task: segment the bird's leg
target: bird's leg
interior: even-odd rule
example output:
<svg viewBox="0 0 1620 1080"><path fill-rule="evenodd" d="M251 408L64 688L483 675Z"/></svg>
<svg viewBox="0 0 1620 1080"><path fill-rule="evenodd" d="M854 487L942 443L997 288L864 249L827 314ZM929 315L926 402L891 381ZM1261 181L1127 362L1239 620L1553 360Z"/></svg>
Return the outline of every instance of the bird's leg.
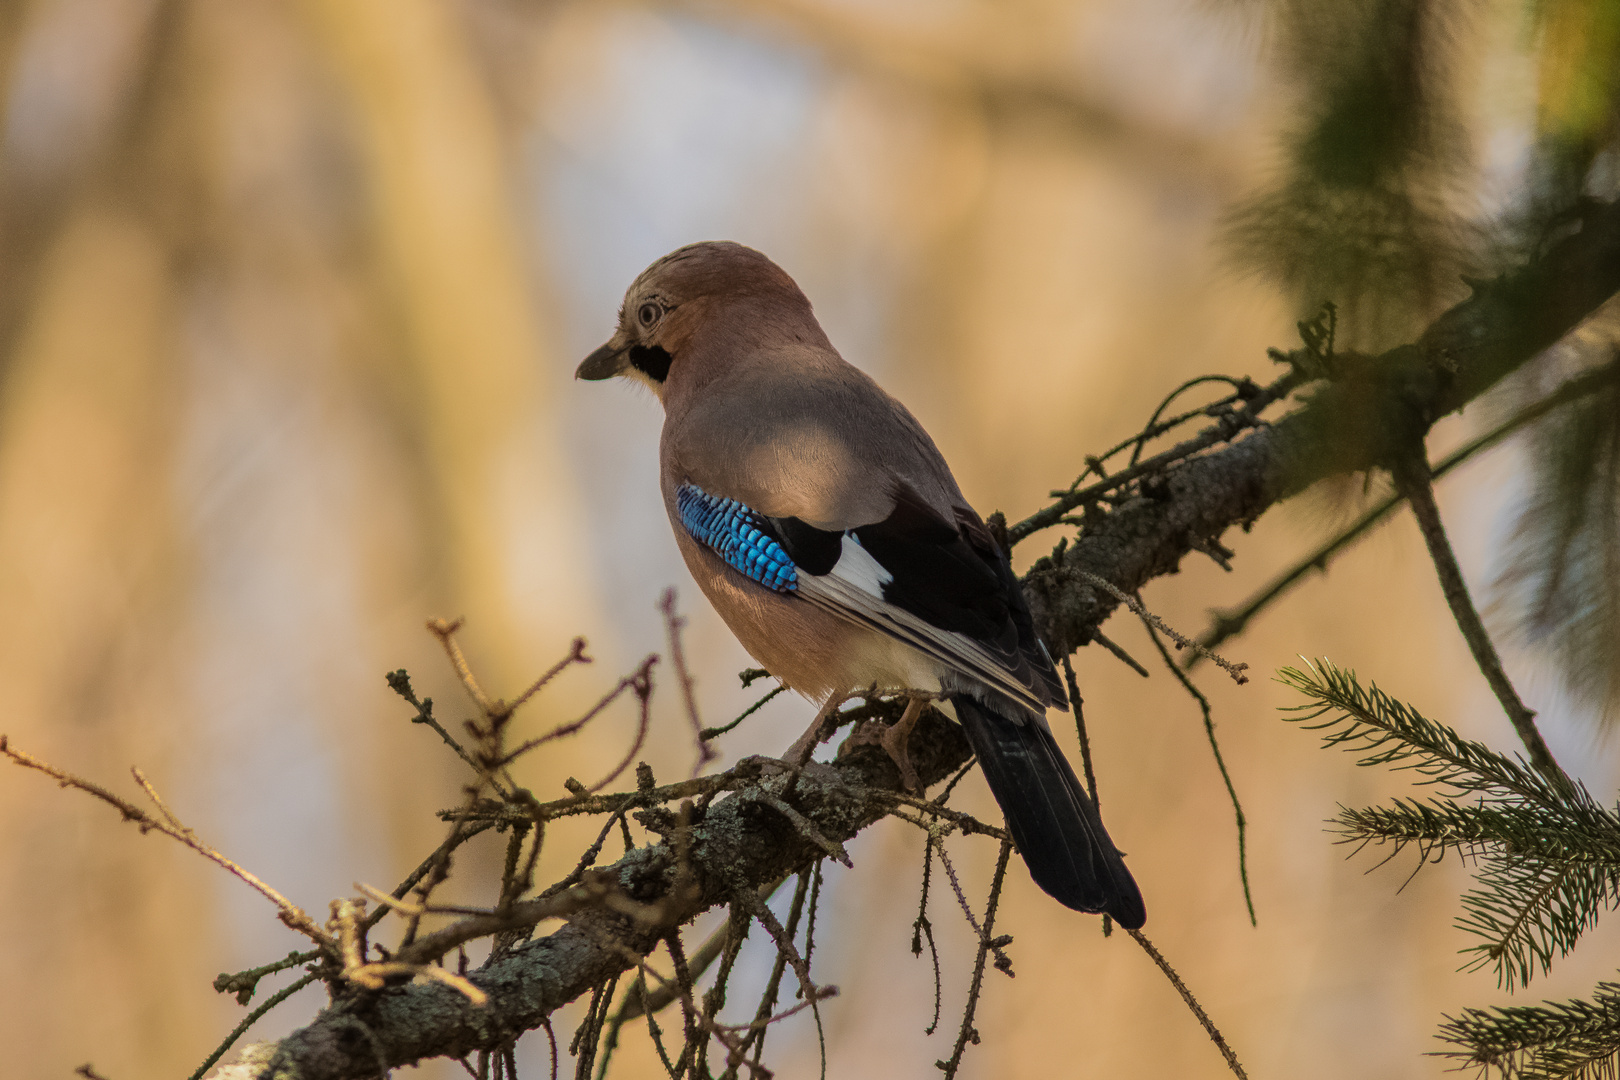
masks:
<svg viewBox="0 0 1620 1080"><path fill-rule="evenodd" d="M822 731L827 721L852 695L847 692L832 692L818 711L811 725L800 738L793 743L784 755L784 760L796 765L803 765L808 761L823 738Z"/></svg>
<svg viewBox="0 0 1620 1080"><path fill-rule="evenodd" d="M879 742L899 770L903 787L914 794L922 795L920 779L911 764L907 750L909 736L922 714L927 698L920 696L911 696L901 717L895 724L884 729Z"/></svg>

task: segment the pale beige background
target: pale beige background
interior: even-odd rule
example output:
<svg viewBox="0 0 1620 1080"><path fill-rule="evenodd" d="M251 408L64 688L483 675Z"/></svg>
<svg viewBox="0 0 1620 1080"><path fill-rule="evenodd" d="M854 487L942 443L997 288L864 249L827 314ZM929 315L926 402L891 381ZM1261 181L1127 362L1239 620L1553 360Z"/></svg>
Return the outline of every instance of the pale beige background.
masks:
<svg viewBox="0 0 1620 1080"><path fill-rule="evenodd" d="M764 248L800 280L844 353L913 407L981 511L1025 515L1095 452L1132 432L1176 380L1209 371L1266 376L1265 347L1292 345L1295 301L1232 271L1218 239L1223 209L1271 176L1275 138L1296 100L1268 60L1265 11L1189 0L959 3L780 0L657 4L491 0L19 0L0 11L5 110L0 170L0 726L18 745L115 786L139 763L200 832L315 912L357 880L390 886L428 850L461 776L381 681L401 665L456 718L463 706L420 623L427 614L466 614L468 650L493 687L510 690L584 633L600 663L573 674L523 720L536 730L580 707L662 639L653 604L669 584L681 589L704 719L718 724L752 700L732 674L750 663L685 578L655 495L657 403L628 387L573 384L572 364L609 332L622 288L651 258L692 239L730 237ZM1404 789L1278 721L1288 696L1265 676L1299 654L1329 656L1475 737L1510 748L1510 734L1451 628L1409 520L1397 518L1227 649L1258 676L1243 689L1201 670L1245 807L1258 929L1244 917L1231 815L1190 699L1162 672L1146 682L1094 648L1078 656L1106 815L1149 899L1150 933L1190 982L1255 1077L1430 1077L1440 1013L1505 999L1488 974L1456 974L1458 865L1429 868L1397 895L1413 855L1371 874L1321 831L1334 806ZM210 980L300 947L259 898L188 853L33 775L0 769L0 1074L57 1078L87 1060L113 1080L185 1076L242 1013ZM1225 1065L1133 943L1047 901L1015 867L1003 917L1018 977L992 976L964 1077L1220 1077ZM853 843L856 871L831 870L816 970L843 993L826 1007L833 1076L932 1077L959 1016L971 941L945 896L935 896L946 970L944 1031L929 1040L930 968L908 954L920 844L909 827L889 823ZM1464 199L1491 206L1522 166L1533 71L1516 52L1519 9L1497 5L1465 28L1458 72L1481 169ZM1321 536L1345 509L1319 497L1272 514L1242 537L1232 575L1197 557L1149 590L1148 602L1189 633ZM1460 470L1441 494L1469 572L1483 582L1518 476L1510 451ZM1613 789L1613 755L1513 656L1558 753L1602 792ZM526 767L542 792L617 759L632 722L627 710ZM780 748L809 716L805 703L781 698L725 744L728 757ZM1581 993L1606 974L1607 927L1522 998ZM648 759L671 775L691 760L680 713L663 694ZM814 1075L814 1033L799 1023L772 1037L780 1077ZM259 1025L260 1038L291 1029L319 1006L311 990ZM981 894L994 850L960 843L952 849ZM620 1076L658 1075L652 1055L632 1037ZM1108 632L1145 660L1141 629L1117 619ZM493 850L462 866L470 900ZM525 1070L544 1069L543 1037L524 1044ZM1471 429L1466 417L1436 434L1448 446ZM994 813L977 779L962 801Z"/></svg>

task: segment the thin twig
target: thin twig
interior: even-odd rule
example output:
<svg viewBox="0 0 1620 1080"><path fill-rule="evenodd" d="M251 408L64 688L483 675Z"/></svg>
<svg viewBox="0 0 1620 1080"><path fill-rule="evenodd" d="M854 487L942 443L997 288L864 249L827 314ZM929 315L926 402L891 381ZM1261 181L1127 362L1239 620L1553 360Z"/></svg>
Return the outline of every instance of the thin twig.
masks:
<svg viewBox="0 0 1620 1080"><path fill-rule="evenodd" d="M189 833L190 831L176 816L167 805L151 783L140 769L132 766L131 771L134 778L143 789L165 819L173 828Z"/></svg>
<svg viewBox="0 0 1620 1080"><path fill-rule="evenodd" d="M458 847L478 835L494 827L495 821L483 820L467 824L458 832L454 832L388 895L394 900L400 900ZM391 909L385 905L373 910L368 914L366 924L368 928L380 921Z"/></svg>
<svg viewBox="0 0 1620 1080"><path fill-rule="evenodd" d="M659 607L665 619L671 659L683 697L684 705L695 735L698 749L698 757L690 774L695 778L705 766L720 755L703 737L704 730L696 703L693 682L685 661L681 640L681 631L686 621L676 613L676 592L672 587L663 594Z"/></svg>
<svg viewBox="0 0 1620 1080"><path fill-rule="evenodd" d="M455 635L464 624L463 617L452 620L433 618L426 621L427 629L440 641L459 680L482 714L491 715L495 710L495 702L486 695L478 683L458 644L455 640Z"/></svg>
<svg viewBox="0 0 1620 1080"><path fill-rule="evenodd" d="M627 802L655 805L692 797L710 796L743 787L753 782L753 775L741 775L735 770L691 779L643 791L574 795L538 805L532 810L517 808L504 803L485 802L474 805L470 810L458 809L439 811L442 820L452 820L464 814L467 820L490 824L528 823L536 812L548 820L565 817L611 813L623 808ZM751 761L773 762L777 759L754 757L742 759L738 764Z"/></svg>
<svg viewBox="0 0 1620 1080"><path fill-rule="evenodd" d="M1395 467L1396 482L1410 503L1434 565L1448 606L1479 668L1528 751L1532 764L1553 782L1566 786L1570 783L1546 745L1534 722L1535 713L1523 704L1506 673L1471 598L1446 534L1434 496L1428 465L1420 449Z"/></svg>
<svg viewBox="0 0 1620 1080"><path fill-rule="evenodd" d="M1178 649L1187 648L1207 656L1230 675L1238 685L1245 685L1249 679L1243 674L1249 666L1245 663L1234 663L1207 649L1178 632L1158 616L1143 606L1139 600L1129 595L1107 580L1086 571L1071 571L1084 581L1109 593L1143 619L1176 642ZM1145 669L1139 669L1146 675Z"/></svg>
<svg viewBox="0 0 1620 1080"><path fill-rule="evenodd" d="M684 1045L682 1053L677 1062L677 1069L681 1071L696 1060L702 1040L700 1036L699 1011L693 998L694 983L680 939L679 928L672 928L664 937L664 943L671 959L675 985L682 1012Z"/></svg>
<svg viewBox="0 0 1620 1080"><path fill-rule="evenodd" d="M276 906L280 920L291 929L303 934L324 949L336 950L336 943L310 916L267 883L202 841L192 829L179 823L157 818L105 788L60 769L11 746L7 736L0 735L0 751L20 765L47 774L64 786L83 791L117 808L126 820L134 822L141 831L155 830L178 841L220 866L252 887ZM173 818L144 777L138 777L167 817Z"/></svg>
<svg viewBox="0 0 1620 1080"><path fill-rule="evenodd" d="M1396 492L1362 514L1356 521L1303 557L1232 610L1217 612L1209 629L1199 636L1198 645L1211 650L1241 633L1255 616L1313 570L1325 570L1327 562L1380 522L1405 501L1404 494ZM1501 424L1461 446L1432 467L1431 478L1436 481L1483 450L1488 449L1558 407L1605 388L1620 378L1620 364L1611 364L1572 379L1546 397L1522 409ZM1196 650L1187 657L1182 667L1190 671L1204 655Z"/></svg>
<svg viewBox="0 0 1620 1080"><path fill-rule="evenodd" d="M889 810L891 815L916 825L928 832L934 831L941 820L948 822L965 835L983 835L1006 840L1010 834L1004 829L990 825L967 813L940 805L939 801L926 801L897 792L889 791L876 791L871 794L876 799L906 805L928 814L936 820L932 823L905 815L894 809Z"/></svg>
<svg viewBox="0 0 1620 1080"><path fill-rule="evenodd" d="M1247 428L1261 426L1260 413L1296 388L1304 379L1297 372L1290 372L1271 383L1246 403L1244 408L1228 414L1199 434L1086 488L1060 493L1053 504L1007 528L1009 543L1016 544L1033 533L1056 524L1071 510L1091 502L1131 481L1156 472L1219 443L1229 441Z"/></svg>
<svg viewBox="0 0 1620 1080"><path fill-rule="evenodd" d="M977 757L970 757L945 785L939 794L932 800L931 804L936 807L943 807L946 801L954 789L977 764Z"/></svg>
<svg viewBox="0 0 1620 1080"><path fill-rule="evenodd" d="M976 937L982 939L984 935L979 923L974 915L953 865L943 849L943 830L939 830L932 838L938 856L944 868L959 906Z"/></svg>
<svg viewBox="0 0 1620 1080"><path fill-rule="evenodd" d="M997 970L1011 972L1011 960L1001 949L1005 942L990 937L990 929L993 919L996 895L992 897L983 927L975 918L953 866L943 847L944 829L937 838L933 841L936 851L960 906L968 923L985 948L995 953ZM1004 848L1011 843L1010 837L1002 840Z"/></svg>
<svg viewBox="0 0 1620 1080"><path fill-rule="evenodd" d="M558 1080L560 1061L559 1048L550 1017L542 1017L541 1026L547 1035L550 1053L550 1080Z"/></svg>
<svg viewBox="0 0 1620 1080"><path fill-rule="evenodd" d="M217 1061L260 1019L280 1004L305 987L319 980L321 976L316 973L310 973L277 992L245 1016L240 1022L190 1076L187 1080L200 1080Z"/></svg>
<svg viewBox="0 0 1620 1080"><path fill-rule="evenodd" d="M797 977L801 993L807 998L814 999L817 995L817 988L812 981L808 966L793 941L797 919L790 919L793 929L785 929L752 888L744 888L737 891L738 899L755 919L765 928ZM808 872L801 875L801 884L808 888ZM802 898L796 894L796 898L802 906Z"/></svg>
<svg viewBox="0 0 1620 1080"><path fill-rule="evenodd" d="M647 1007L647 986L644 974L636 980L635 987L640 989L643 1001L642 1015L646 1017L649 1034L660 1060L669 1076L674 1080L679 1080L674 1064L670 1059L663 1043L661 1032L656 1022L655 1011Z"/></svg>
<svg viewBox="0 0 1620 1080"><path fill-rule="evenodd" d="M585 653L587 643L585 637L575 637L572 642L569 654L555 664L540 676L514 700L505 704L505 711L509 713L514 711L529 700L565 669L575 664L590 664L595 661Z"/></svg>
<svg viewBox="0 0 1620 1080"><path fill-rule="evenodd" d="M1149 677L1149 671L1131 656L1124 648L1110 639L1099 629L1093 629L1091 633L1092 640L1102 645L1115 656L1141 676L1145 678Z"/></svg>
<svg viewBox="0 0 1620 1080"><path fill-rule="evenodd" d="M1143 431L1132 440L1132 452L1128 465L1136 465L1145 443L1189 420L1201 415L1210 415L1209 410L1230 405L1244 399L1241 395L1234 393L1161 424L1159 419L1165 409L1181 394L1197 386L1211 382L1223 382L1236 389L1245 385L1257 390L1251 380L1222 375L1204 375L1187 380L1168 394L1151 416Z"/></svg>
<svg viewBox="0 0 1620 1080"><path fill-rule="evenodd" d="M419 916L426 913L428 909L423 905L410 903L390 895L362 882L353 882L353 887L363 895L376 902L403 915L412 916Z"/></svg>
<svg viewBox="0 0 1620 1080"><path fill-rule="evenodd" d="M1246 851L1246 818L1219 746L1209 701L1175 662L1153 625L1144 619L1144 625L1167 667L1198 704L1201 710L1205 733L1234 812L1238 845L1240 878L1251 926L1258 926L1247 872Z"/></svg>
<svg viewBox="0 0 1620 1080"><path fill-rule="evenodd" d="M700 733L699 738L706 742L731 731L773 699L788 690L787 684L782 684L768 692L732 721L720 727L704 728Z"/></svg>
<svg viewBox="0 0 1620 1080"><path fill-rule="evenodd" d="M1148 939L1138 930L1132 929L1127 931L1137 942L1167 977L1219 1050L1232 1072L1242 1080L1247 1080L1247 1075L1238 1060L1234 1052L1180 977Z"/></svg>
<svg viewBox="0 0 1620 1080"><path fill-rule="evenodd" d="M684 903L690 898L673 893L654 904L641 903L626 895L606 872L593 871L581 882L560 893L514 904L505 912L474 912L457 922L405 945L396 951L396 957L405 962L424 963L441 956L463 943L506 930L529 926L551 918L565 917L590 907L599 907L628 916L649 927L666 924L684 912Z"/></svg>
<svg viewBox="0 0 1620 1080"><path fill-rule="evenodd" d="M731 937L733 923L729 920L714 931L691 957L689 962L694 978L703 976L713 961L735 945L740 948L741 937L734 943ZM640 1015L642 1006L635 989L631 988L622 1002L615 1021L621 1024ZM673 995L661 987L652 991L649 1000L654 1011L660 1011L675 1000ZM761 887L759 891L762 900L769 900L788 878L782 877ZM746 936L746 920L742 934Z"/></svg>
<svg viewBox="0 0 1620 1080"><path fill-rule="evenodd" d="M587 789L592 794L599 792L620 776L636 758L644 743L650 728L650 705L653 689L651 669L658 659L657 655L648 657L637 673L637 677L630 687L638 700L638 724L636 736L630 748L622 760L601 780Z"/></svg>
<svg viewBox="0 0 1620 1080"><path fill-rule="evenodd" d="M620 820L628 806L628 802L614 812L603 825L596 838L582 855L570 873L541 892L538 899L547 899L571 887L581 881L588 870L595 864L616 822Z"/></svg>
<svg viewBox="0 0 1620 1080"><path fill-rule="evenodd" d="M762 788L748 794L753 800L770 807L786 818L799 835L845 866L852 868L853 864L843 845L829 839L804 815L785 801Z"/></svg>
<svg viewBox="0 0 1620 1080"><path fill-rule="evenodd" d="M419 904L425 910L432 894L449 876L452 853L459 844L458 838L467 825L467 813L476 804L481 793L483 783L492 781L494 773L486 770L481 772L479 781L467 789L465 802L460 812L452 820L449 834L434 854L434 861L425 876L415 888ZM407 926L401 940L401 948L408 947L415 939L420 926L421 915L409 915L407 919Z"/></svg>
<svg viewBox="0 0 1620 1080"><path fill-rule="evenodd" d="M576 733L599 715L628 689L638 696L651 693L650 670L658 661L657 655L651 655L633 672L625 676L579 719L558 725L543 735L527 740L492 763L490 768L501 768L543 744ZM625 766L621 767L604 780L602 786L612 781ZM639 750L640 740L639 736L636 745Z"/></svg>
<svg viewBox="0 0 1620 1080"><path fill-rule="evenodd" d="M221 973L213 982L213 988L220 993L234 993L239 1005L246 1005L255 991L258 983L265 976L310 962L321 955L320 950L311 950L303 952L291 952L283 959L258 967L234 973Z"/></svg>
<svg viewBox="0 0 1620 1080"><path fill-rule="evenodd" d="M930 951L934 980L934 1010L931 1022L924 1030L924 1035L931 1035L937 1030L940 1018L942 1002L942 982L939 955L932 931L931 923L926 914L930 887L934 845L931 839L925 843L924 853L925 859L918 913L913 925L913 934L911 949L914 956L921 956L924 938Z"/></svg>
<svg viewBox="0 0 1620 1080"><path fill-rule="evenodd" d="M573 1050L576 1055L576 1080L589 1080L601 1033L619 976L614 975L599 986L593 995L587 1016L576 1033Z"/></svg>
<svg viewBox="0 0 1620 1080"><path fill-rule="evenodd" d="M725 1006L732 972L752 920L743 908L734 903L728 909L726 921L708 937L690 961L690 977L694 979L701 977L707 965L700 966L706 952L719 937L721 947L715 951L721 961L713 986L703 997L701 1022L706 1030L719 1026L718 1015ZM699 1076L709 1076L708 1057L709 1040L703 1040L696 1057L694 1071ZM727 1048L740 1054L741 1044L737 1043Z"/></svg>
<svg viewBox="0 0 1620 1080"><path fill-rule="evenodd" d="M782 978L787 967L792 966L799 980L801 991L810 1004L817 1028L821 1065L821 1077L825 1078L826 1059L825 1036L817 1004L820 998L809 978L809 972L792 941L802 915L810 884L809 876L801 872L790 907L787 925L785 929L766 905L745 886L738 892L737 897L749 914L764 927L778 947L771 974L756 1011L755 1021L768 1019L773 1014ZM749 1035L753 1045L751 1071L759 1073L768 1025L761 1025ZM747 1041L741 1051L747 1055Z"/></svg>
<svg viewBox="0 0 1620 1080"><path fill-rule="evenodd" d="M1083 712L1084 704L1069 654L1065 653L1061 659L1071 710L1075 719L1086 787L1094 806L1100 811L1100 799L1093 767L1088 735Z"/></svg>
<svg viewBox="0 0 1620 1080"><path fill-rule="evenodd" d="M482 768L465 749L443 726L432 713L433 701L431 697L418 699L411 685L408 674L403 668L386 674L385 679L391 689L417 710L417 715L411 718L411 722L428 725L476 773L482 773Z"/></svg>
<svg viewBox="0 0 1620 1080"><path fill-rule="evenodd" d="M407 976L418 977L441 983L454 989L463 994L472 1005L481 1006L488 1002L488 995L464 977L436 965L387 961L366 964L344 973L349 980L368 989L381 989L389 979Z"/></svg>
<svg viewBox="0 0 1620 1080"><path fill-rule="evenodd" d="M959 1068L967 1043L980 1041L973 1023L982 988L984 971L988 954L993 950L997 955L996 967L1010 974L1010 963L990 935L998 905L1012 848L1010 841L1003 841L991 887L983 930L979 933L980 941L963 1017L952 1055L948 1061L936 1062L936 1066L943 1071L945 1080L953 1080ZM941 849L940 854L943 862L944 855Z"/></svg>

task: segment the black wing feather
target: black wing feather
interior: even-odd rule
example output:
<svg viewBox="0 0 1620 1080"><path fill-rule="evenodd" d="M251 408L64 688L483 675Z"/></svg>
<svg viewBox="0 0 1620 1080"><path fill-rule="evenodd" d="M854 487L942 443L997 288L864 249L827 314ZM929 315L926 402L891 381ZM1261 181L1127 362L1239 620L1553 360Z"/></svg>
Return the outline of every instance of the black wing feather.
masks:
<svg viewBox="0 0 1620 1080"><path fill-rule="evenodd" d="M842 552L843 533L821 529L807 523L796 517L767 518L773 528L776 539L799 569L819 577L830 572L836 564Z"/></svg>
<svg viewBox="0 0 1620 1080"><path fill-rule="evenodd" d="M1027 604L1005 554L973 510L958 506L953 523L945 521L907 486L901 485L896 492L894 509L885 520L847 530L893 578L883 589L883 600L942 630L962 634L981 644L1011 672L1021 675L1040 701L1066 711L1067 702L1048 653L1036 637ZM821 529L793 516L768 518L775 537L799 569L819 577L831 572L841 555L844 532Z"/></svg>
<svg viewBox="0 0 1620 1080"><path fill-rule="evenodd" d="M1039 714L1024 709L989 685L949 697L1034 881L1070 909L1108 913L1126 929L1140 928L1147 916L1140 891L1103 826L1100 817ZM883 600L942 630L977 640L1009 672L1031 688L1035 698L1065 709L1067 703L1049 656L1036 636L1028 607L1007 557L978 516L965 507L956 508L955 522L945 522L909 489L899 490L894 511L885 520L848 531L893 578L883 588ZM795 518L771 518L768 524L798 568L818 577L832 572L842 552L845 533L820 529Z"/></svg>
<svg viewBox="0 0 1620 1080"><path fill-rule="evenodd" d="M959 523L945 522L903 488L894 511L884 521L851 530L862 545L894 578L884 589L884 599L945 630L962 633L1007 652L1019 645L1010 607L1022 599L1000 572L1001 561L994 552L977 549Z"/></svg>

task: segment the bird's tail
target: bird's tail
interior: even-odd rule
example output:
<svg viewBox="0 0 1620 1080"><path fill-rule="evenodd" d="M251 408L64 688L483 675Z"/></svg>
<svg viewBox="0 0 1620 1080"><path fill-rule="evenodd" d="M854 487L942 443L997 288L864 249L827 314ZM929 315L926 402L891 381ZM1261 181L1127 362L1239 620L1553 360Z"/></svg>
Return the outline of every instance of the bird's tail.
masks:
<svg viewBox="0 0 1620 1080"><path fill-rule="evenodd" d="M1067 907L1086 912L1107 913L1124 929L1136 929L1145 923L1146 911L1139 889L1103 827L1096 806L1084 792L1046 725L1033 715L1011 715L965 694L953 694L949 698L1006 820L1006 824L1037 885Z"/></svg>

